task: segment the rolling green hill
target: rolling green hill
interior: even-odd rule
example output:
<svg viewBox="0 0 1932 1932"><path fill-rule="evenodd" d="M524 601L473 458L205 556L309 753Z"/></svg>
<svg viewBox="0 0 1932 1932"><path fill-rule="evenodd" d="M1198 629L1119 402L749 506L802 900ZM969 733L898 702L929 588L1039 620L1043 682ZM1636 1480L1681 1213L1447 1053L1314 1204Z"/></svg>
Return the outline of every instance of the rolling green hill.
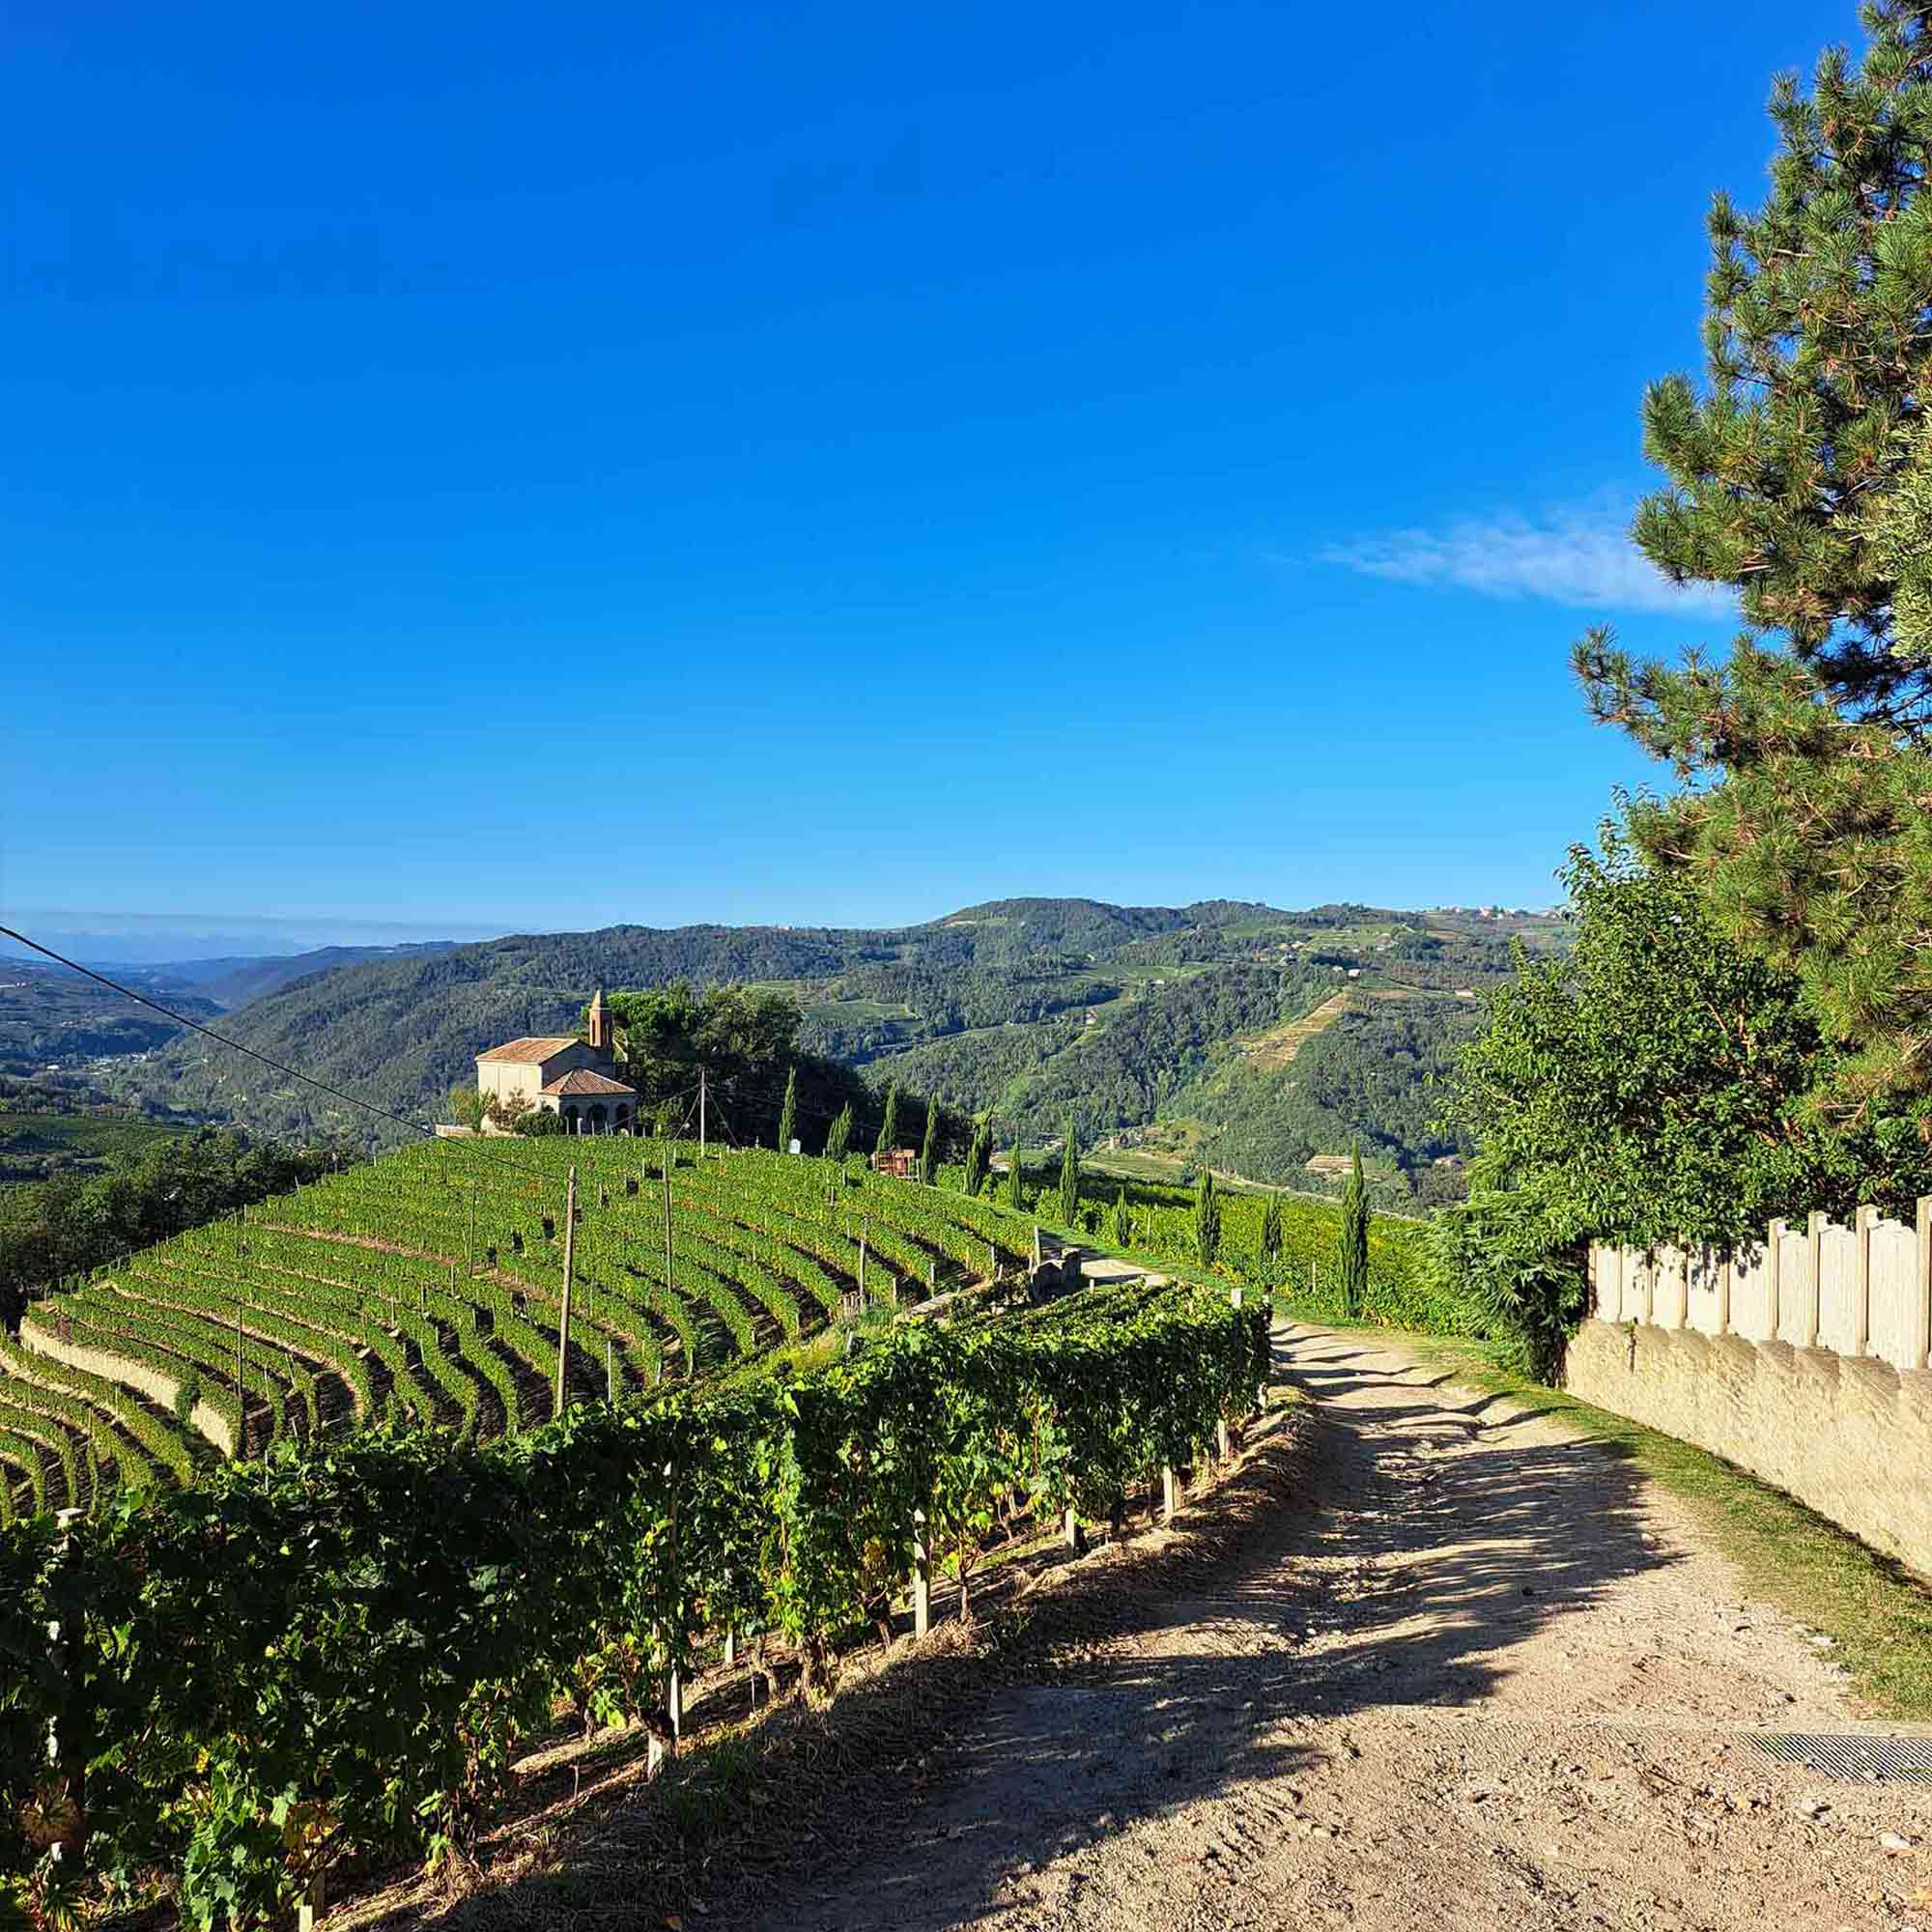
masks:
<svg viewBox="0 0 1932 1932"><path fill-rule="evenodd" d="M1435 1080L1470 1023L1480 992L1508 972L1512 938L1539 949L1561 943L1561 923L1544 916L1326 906L1294 913L1250 902L1213 901L1179 908L1115 906L1093 900L1018 898L980 904L926 924L889 929L702 926L526 936L350 964L274 988L221 1021L236 1038L385 1108L431 1120L480 1048L519 1035L569 1031L591 989L745 982L783 992L801 1008L800 1050L854 1065L876 1090L890 1081L995 1117L1000 1135L1058 1133L1072 1107L1087 1138L1165 1122L1216 1165L1269 1179L1298 1179L1311 1152L1342 1151L1357 1133L1393 1167L1418 1175L1450 1147L1434 1132ZM191 1035L99 1073L116 1091L286 1135L369 1131L366 1118Z"/></svg>

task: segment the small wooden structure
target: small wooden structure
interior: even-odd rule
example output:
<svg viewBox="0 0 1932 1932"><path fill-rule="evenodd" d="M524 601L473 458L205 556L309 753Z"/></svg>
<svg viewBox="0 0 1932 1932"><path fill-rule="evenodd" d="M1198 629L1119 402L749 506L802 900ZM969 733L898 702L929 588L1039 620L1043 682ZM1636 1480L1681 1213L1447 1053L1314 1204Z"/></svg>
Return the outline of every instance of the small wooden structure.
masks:
<svg viewBox="0 0 1932 1932"><path fill-rule="evenodd" d="M874 1153L871 1159L872 1171L900 1178L912 1178L918 1171L918 1155L915 1150L907 1148L895 1148Z"/></svg>

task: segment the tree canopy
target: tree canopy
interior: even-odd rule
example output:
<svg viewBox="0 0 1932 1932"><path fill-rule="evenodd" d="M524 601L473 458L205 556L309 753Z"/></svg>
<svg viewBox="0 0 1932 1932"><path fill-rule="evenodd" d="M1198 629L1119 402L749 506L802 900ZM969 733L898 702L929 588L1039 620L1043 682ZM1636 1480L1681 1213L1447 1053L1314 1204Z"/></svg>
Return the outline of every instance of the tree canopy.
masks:
<svg viewBox="0 0 1932 1932"><path fill-rule="evenodd" d="M1834 1057L1799 981L1727 940L1691 879L1648 864L1614 824L1605 827L1602 855L1577 847L1566 870L1577 942L1568 956L1521 964L1517 981L1490 996L1485 1031L1464 1051L1451 1107L1482 1144L1485 1175L1540 1201L1558 1241L1605 1237L1630 1242L1749 1240L1773 1215L1819 1207L1846 1213L1863 1200L1904 1207L1932 1177L1932 1160L1908 1112L1870 1107L1855 1122L1826 1121L1804 1103L1815 1085L1832 1080Z"/></svg>
<svg viewBox="0 0 1932 1932"><path fill-rule="evenodd" d="M1720 931L1803 985L1824 1037L1846 1052L1824 1062L1806 1098L1811 1110L1856 1119L1890 1094L1932 1095L1932 488L1921 411L1932 378L1932 207L1921 190L1932 156L1932 5L1885 0L1863 10L1870 42L1861 61L1835 47L1823 54L1808 93L1793 74L1778 77L1770 102L1778 141L1764 207L1747 213L1720 193L1712 205L1703 387L1682 373L1653 384L1644 400L1645 448L1668 481L1642 503L1634 529L1638 545L1673 581L1729 585L1747 626L1723 655L1691 649L1679 665L1633 661L1602 628L1587 634L1575 654L1592 707L1694 783L1633 815L1633 831L1647 856L1697 881Z"/></svg>

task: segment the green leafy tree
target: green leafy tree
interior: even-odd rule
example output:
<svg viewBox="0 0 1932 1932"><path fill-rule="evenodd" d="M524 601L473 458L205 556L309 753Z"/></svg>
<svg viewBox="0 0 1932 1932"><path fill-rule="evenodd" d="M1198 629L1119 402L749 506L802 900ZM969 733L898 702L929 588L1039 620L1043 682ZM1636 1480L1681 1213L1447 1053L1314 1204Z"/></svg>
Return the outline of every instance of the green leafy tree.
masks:
<svg viewBox="0 0 1932 1932"><path fill-rule="evenodd" d="M846 1157L853 1128L852 1108L848 1102L835 1117L829 1131L824 1151L824 1157L829 1160L841 1161Z"/></svg>
<svg viewBox="0 0 1932 1932"><path fill-rule="evenodd" d="M1340 1273L1345 1309L1350 1318L1359 1318L1365 1304L1369 1280L1369 1257L1368 1242L1370 1216L1359 1141L1352 1150L1350 1173L1343 1195L1339 1243Z"/></svg>
<svg viewBox="0 0 1932 1932"><path fill-rule="evenodd" d="M781 1112L777 1137L777 1150L781 1152L788 1151L792 1142L797 1136L797 1075L795 1066L788 1073Z"/></svg>
<svg viewBox="0 0 1932 1932"><path fill-rule="evenodd" d="M983 1121L976 1121L969 1144L962 1185L964 1193L970 1197L977 1197L983 1190L989 1168L990 1145L990 1124Z"/></svg>
<svg viewBox="0 0 1932 1932"><path fill-rule="evenodd" d="M897 1106L898 1093L897 1084L895 1080L889 1084L876 1149L877 1152L884 1153L897 1145Z"/></svg>
<svg viewBox="0 0 1932 1932"><path fill-rule="evenodd" d="M1534 1198L1557 1248L1602 1237L1642 1246L1660 1242L1736 1244L1760 1236L1770 1217L1820 1208L1847 1216L1862 1199L1903 1212L1932 1181L1932 1159L1908 1104L1871 1105L1853 1121L1827 1121L1804 1103L1815 1084L1832 1079L1834 1058L1799 981L1730 942L1692 880L1645 863L1614 825L1605 826L1602 857L1578 847L1565 869L1576 944L1564 957L1520 961L1516 980L1490 997L1484 1031L1464 1051L1449 1105L1485 1150L1475 1177Z"/></svg>
<svg viewBox="0 0 1932 1932"><path fill-rule="evenodd" d="M1113 1212L1113 1231L1115 1242L1123 1246L1131 1245L1133 1236L1133 1219L1127 1201L1123 1183L1117 1190L1117 1197Z"/></svg>
<svg viewBox="0 0 1932 1932"><path fill-rule="evenodd" d="M1079 1157L1076 1120L1070 1109L1066 1118L1059 1187L1060 1219L1064 1226L1075 1226L1079 1208Z"/></svg>
<svg viewBox="0 0 1932 1932"><path fill-rule="evenodd" d="M1477 1185L1466 1202L1452 1205L1430 1220L1422 1261L1423 1277L1446 1305L1462 1310L1469 1329L1489 1342L1491 1353L1507 1366L1551 1384L1558 1378L1565 1347L1585 1314L1587 1296L1581 1245L1566 1239L1553 1225L1538 1197L1526 1190Z"/></svg>
<svg viewBox="0 0 1932 1932"><path fill-rule="evenodd" d="M1697 878L1721 934L1801 981L1826 1037L1848 1050L1808 1092L1813 1111L1856 1118L1886 1094L1932 1095L1932 638L1927 634L1932 491L1921 414L1932 379L1926 291L1932 287L1932 11L1919 0L1883 0L1862 10L1869 43L1861 59L1828 49L1808 92L1790 74L1776 81L1770 106L1779 141L1764 206L1749 213L1720 193L1712 204L1703 385L1680 373L1653 384L1643 402L1645 448L1668 480L1639 507L1634 538L1670 579L1732 588L1748 628L1724 654L1693 650L1681 665L1633 661L1605 629L1589 632L1576 653L1592 709L1696 783L1634 814L1632 827L1649 858Z"/></svg>
<svg viewBox="0 0 1932 1932"><path fill-rule="evenodd" d="M1024 1176L1019 1140L1016 1134L1011 1153L1008 1175L1007 1197L1008 1205L1017 1210L1024 1207Z"/></svg>
<svg viewBox="0 0 1932 1932"><path fill-rule="evenodd" d="M1272 1265L1280 1261L1283 1244L1283 1228L1279 1193L1270 1192L1264 1213L1260 1236L1261 1253L1264 1262Z"/></svg>
<svg viewBox="0 0 1932 1932"><path fill-rule="evenodd" d="M1204 1167L1198 1185L1195 1213L1196 1249L1204 1266L1213 1266L1219 1252L1222 1227L1221 1208L1212 1171Z"/></svg>
<svg viewBox="0 0 1932 1932"><path fill-rule="evenodd" d="M919 1163L919 1177L923 1183L930 1186L935 1179L943 1134L941 1103L935 1095L926 1101L925 1123Z"/></svg>
<svg viewBox="0 0 1932 1932"><path fill-rule="evenodd" d="M451 1088L448 1097L449 1110L455 1122L474 1130L479 1129L487 1117L487 1098L474 1085L460 1083Z"/></svg>

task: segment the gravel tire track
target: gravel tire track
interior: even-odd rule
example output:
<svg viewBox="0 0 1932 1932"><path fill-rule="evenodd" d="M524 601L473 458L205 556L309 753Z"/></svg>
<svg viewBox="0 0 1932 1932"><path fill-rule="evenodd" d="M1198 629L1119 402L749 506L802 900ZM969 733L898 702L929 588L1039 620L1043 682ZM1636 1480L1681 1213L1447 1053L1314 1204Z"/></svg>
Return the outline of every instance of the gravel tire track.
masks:
<svg viewBox="0 0 1932 1932"><path fill-rule="evenodd" d="M1932 1927L1932 1787L1836 1782L1765 1757L1743 1735L1751 1728L1903 1731L1855 1718L1843 1674L1796 1624L1745 1594L1690 1512L1601 1445L1498 1398L1468 1394L1373 1339L1287 1323L1277 1327L1277 1374L1316 1405L1315 1497L1273 1514L1214 1589L1182 1594L1032 1671L989 1697L910 1828L758 1921L766 1927L907 1932L959 1926L1152 1932L1230 1926L1674 1928Z"/></svg>

